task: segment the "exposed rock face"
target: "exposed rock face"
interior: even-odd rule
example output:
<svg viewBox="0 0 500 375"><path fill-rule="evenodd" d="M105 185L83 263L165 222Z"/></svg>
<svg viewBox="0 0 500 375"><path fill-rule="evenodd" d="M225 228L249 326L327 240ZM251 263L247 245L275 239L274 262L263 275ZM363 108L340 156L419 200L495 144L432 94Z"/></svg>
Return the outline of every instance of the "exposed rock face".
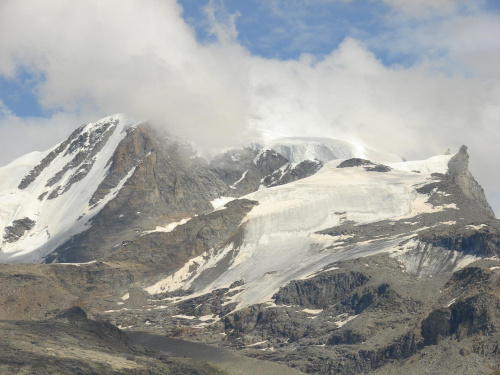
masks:
<svg viewBox="0 0 500 375"><path fill-rule="evenodd" d="M322 168L323 164L321 161L315 160L306 160L296 165L292 164L288 164L284 167L277 170L273 173L265 177L262 181L263 185L267 187L271 187L285 184L304 178L308 177L316 173Z"/></svg>
<svg viewBox="0 0 500 375"><path fill-rule="evenodd" d="M369 160L357 158L352 158L344 161L340 163L337 167L338 168L347 168L361 166L369 165L373 165L373 163Z"/></svg>
<svg viewBox="0 0 500 375"><path fill-rule="evenodd" d="M98 154L105 146L110 137L116 129L119 120L116 118L111 118L101 123L86 130L86 125L82 126L73 132L68 139L59 145L56 149L52 151L36 166L23 179L19 185L20 190L26 189L54 160L64 152L64 157L71 157L71 159L62 169L58 171L47 181L46 186L48 188L54 187L50 192L48 191L39 196L39 200L43 200L46 195L48 199L54 199L61 194L66 192L77 182L85 178L94 165ZM64 177L64 183L59 185ZM65 176L69 173L73 174L69 176Z"/></svg>
<svg viewBox="0 0 500 375"><path fill-rule="evenodd" d="M478 226L473 225L463 226L451 226L447 228L435 229L428 230L423 232L419 235L419 239L424 242L447 249L459 251L471 255L486 257L498 256L500 253L500 224L496 221L489 221Z"/></svg>
<svg viewBox="0 0 500 375"><path fill-rule="evenodd" d="M258 153L254 161L261 176L264 177L270 175L278 169L285 165L288 161L284 156L273 150L266 149Z"/></svg>
<svg viewBox="0 0 500 375"><path fill-rule="evenodd" d="M28 231L33 228L36 222L26 217L25 218L13 221L12 225L5 228L4 240L7 242L15 242L24 235L26 231Z"/></svg>
<svg viewBox="0 0 500 375"><path fill-rule="evenodd" d="M391 168L385 165L381 164L375 164L369 160L358 158L352 158L344 161L339 164L336 168L347 168L363 166L366 171L373 172L388 172L392 170Z"/></svg>
<svg viewBox="0 0 500 375"><path fill-rule="evenodd" d="M239 223L248 211L255 206L256 202L241 199L226 203L226 209L214 211L204 215L194 217L186 223L177 227L172 232L151 232L130 241L125 242L114 250L109 259L115 261L133 260L137 264L144 264L152 268L157 268L165 272L178 269L191 258L231 241L240 241L237 230Z"/></svg>
<svg viewBox="0 0 500 375"><path fill-rule="evenodd" d="M474 201L489 215L493 218L495 217L493 211L487 201L482 188L476 181L468 169L469 157L466 146L462 146L457 154L449 161L448 168L448 174L454 183L456 183L461 189L465 196Z"/></svg>
<svg viewBox="0 0 500 375"><path fill-rule="evenodd" d="M389 172L392 170L391 168L387 166L382 164L379 164L374 167L365 167L366 172L367 171L374 172Z"/></svg>
<svg viewBox="0 0 500 375"><path fill-rule="evenodd" d="M306 280L300 280L294 281L279 290L273 297L278 305L297 305L305 307L325 308L334 304L341 298L367 282L368 278L363 274L355 272L340 272L333 271L323 273L316 277Z"/></svg>
<svg viewBox="0 0 500 375"><path fill-rule="evenodd" d="M482 293L454 303L449 307L440 309L433 312L422 323L422 333L425 345L436 345L439 341L448 336L455 336L456 339L462 339L467 336L480 334L487 335L492 333L498 325L500 314L500 299L488 293Z"/></svg>
<svg viewBox="0 0 500 375"><path fill-rule="evenodd" d="M110 172L92 198L90 203L95 204L126 176L131 174L117 194L92 220L92 226L86 231L76 236L47 257L46 262L83 262L104 257L109 254L114 246L134 237L141 231L154 228L160 223L167 223L213 210L210 201L227 193L227 185L214 173L207 169L204 160L193 156L193 152L188 145L176 141L164 140L165 144L160 144L158 137L147 124L129 130L128 136L124 138L116 150L112 158Z"/></svg>
<svg viewBox="0 0 500 375"><path fill-rule="evenodd" d="M210 169L219 175L221 179L229 185L230 189L229 196L241 196L257 190L266 177L270 175L283 166L288 163L288 160L278 153L271 150L265 150L261 152L258 150L247 147L248 148L231 150L221 155L216 156L210 163Z"/></svg>
<svg viewBox="0 0 500 375"><path fill-rule="evenodd" d="M155 145L151 135L151 131L148 125L145 124L128 130L129 135L123 139L118 148L114 153L112 158L109 162L111 165L108 173L90 200L89 205L92 206L99 202L103 198L125 178L127 174L144 161L145 157L155 150Z"/></svg>
<svg viewBox="0 0 500 375"><path fill-rule="evenodd" d="M58 319L66 319L69 321L81 320L85 320L87 319L87 315L86 313L81 307L77 306L73 306L57 314L55 318Z"/></svg>
<svg viewBox="0 0 500 375"><path fill-rule="evenodd" d="M235 308L236 304L234 303L224 303L226 298L237 292L227 294L231 288L223 288L214 291L211 293L183 301L179 303L179 307L186 315L193 316L210 316L215 315L221 317L225 316Z"/></svg>
<svg viewBox="0 0 500 375"><path fill-rule="evenodd" d="M64 156L76 154L70 162L69 162L48 181L46 186L51 187L58 183L69 170L77 170L68 179L64 186L55 189L49 194L48 199L53 199L69 190L75 182L82 180L89 172L92 168L96 160L97 155L103 148L118 124L118 120L114 119L98 127L92 131L83 133L77 138L70 143Z"/></svg>
<svg viewBox="0 0 500 375"><path fill-rule="evenodd" d="M63 151L67 148L70 143L74 141L85 127L85 125L78 128L69 136L67 140L60 144L56 149L52 151L36 166L32 169L28 175L23 178L18 187L22 190L29 186L52 161Z"/></svg>

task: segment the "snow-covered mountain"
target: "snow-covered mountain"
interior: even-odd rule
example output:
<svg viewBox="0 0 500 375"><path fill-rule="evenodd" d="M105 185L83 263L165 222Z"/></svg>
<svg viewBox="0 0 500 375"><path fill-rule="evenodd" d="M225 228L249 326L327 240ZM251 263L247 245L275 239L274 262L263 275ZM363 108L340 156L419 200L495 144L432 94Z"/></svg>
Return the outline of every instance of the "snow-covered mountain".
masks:
<svg viewBox="0 0 500 375"><path fill-rule="evenodd" d="M135 135L136 125L122 113L79 127L68 139L45 152L36 152L25 156L0 169L0 232L3 236L0 246L0 262L39 262L67 241L92 226L92 220L120 191L126 185L134 182L133 174L138 166L147 164L154 146L150 145L151 151L132 149L125 144L144 141L144 135ZM367 153L363 148L341 141L325 139L282 139L273 141L273 152L263 146L255 145L248 149L234 150L216 157L213 164L216 175L211 178L217 181L219 193L233 197L256 190L260 186L272 186L291 181L317 171L325 162L344 157L366 157ZM148 134L149 142L156 143L156 153L168 147L169 140L163 139L164 146L159 136ZM164 155L167 159L179 154L179 150L171 150L171 155ZM249 168L240 171L240 165L247 163L252 158ZM195 155L186 155L192 163L199 160ZM171 213L157 215L168 221ZM216 203L218 197L216 193L209 193ZM266 165L259 171L252 170L259 165ZM140 209L127 215L141 215ZM279 154L275 150L281 150L286 156ZM389 158L398 158L393 155L385 154ZM123 159L130 159L125 164Z"/></svg>
<svg viewBox="0 0 500 375"><path fill-rule="evenodd" d="M435 174L447 175L450 161L459 157L442 155L423 161L401 162L397 156L337 140L316 138L269 138L264 146L255 143L249 148L230 150L208 161L197 157L187 144L157 135L147 124L134 124L121 113L80 127L68 139L45 152L29 154L0 169L0 231L3 235L0 256L1 262L90 261L107 257L125 242L158 231L169 231L186 224L191 217L209 213L211 209L238 197L259 203L236 225L243 234L238 247L233 243L218 249L212 248L189 262L167 281L160 283L159 290L193 287L217 288L240 279L265 281L266 289L256 282L256 292L247 291L239 298L250 304L266 299L281 285L291 279L305 277L333 260L371 254L391 248L402 239L398 237L388 244L373 244L369 240L352 252L324 251L341 247L345 236L326 236L317 233L343 224L364 225L384 220L398 222L415 220L423 215L434 217L432 225L455 223L459 210L455 199L430 200L429 195L450 195L436 188L423 194L418 190L435 183ZM486 216L493 216L481 191L464 166L466 194L473 186L477 196L471 198L481 202ZM212 273L208 279L202 276L222 259L228 262L225 272ZM185 269L192 267L194 261L199 267L187 273ZM110 239L106 231L119 232ZM100 246L99 250L85 249Z"/></svg>
<svg viewBox="0 0 500 375"><path fill-rule="evenodd" d="M189 143L161 133L148 123L136 123L120 113L78 128L65 141L45 152L29 154L0 169L0 264L0 278L5 292L0 293L0 317L24 316L28 319L51 316L75 303L123 328L179 336L239 349L310 372L337 374L361 373L381 369L381 374L400 373L418 363L422 347L436 357L426 365L428 369L450 356L449 345L460 347L460 353L481 352L482 359L458 353L448 365L480 363L485 370L498 354L500 324L498 290L499 281L500 227L481 189L469 171L466 146L451 155L437 155L421 161L403 161L397 155L333 139L268 137L205 159L199 156ZM27 266L22 263L51 263Z"/></svg>
<svg viewBox="0 0 500 375"><path fill-rule="evenodd" d="M37 262L72 236L87 229L88 223L116 193L123 183L117 185L105 198L93 202L93 195L109 171L111 158L117 146L126 134L126 129L132 125L123 115L116 115L80 127L65 141L45 152L35 152L20 158L0 169L0 232L4 235L1 244L0 262Z"/></svg>
<svg viewBox="0 0 500 375"><path fill-rule="evenodd" d="M318 172L312 176L280 186L259 190L240 198L259 202L241 221L240 228L243 237L218 249L211 249L186 263L181 269L169 277L146 289L150 294L179 289L194 289L203 292L226 287L239 280L245 280L245 286L233 300L239 302L239 307L270 301L277 290L291 280L303 279L317 273L328 265L338 261L372 255L382 252L390 252L396 257L417 246L400 245L406 240L415 236L416 232L431 228L454 225L465 220L460 212L461 204L448 192L439 188L436 183L438 175L444 176L448 171L448 165L455 155L439 155L423 161L394 163L382 166L354 159L356 163L349 165L343 160L331 160ZM378 228L376 233L360 235L354 230L344 233L341 229L371 225L384 222L388 229ZM457 260L461 260L460 268L475 259L473 255L457 254ZM489 219L486 213L483 220Z"/></svg>

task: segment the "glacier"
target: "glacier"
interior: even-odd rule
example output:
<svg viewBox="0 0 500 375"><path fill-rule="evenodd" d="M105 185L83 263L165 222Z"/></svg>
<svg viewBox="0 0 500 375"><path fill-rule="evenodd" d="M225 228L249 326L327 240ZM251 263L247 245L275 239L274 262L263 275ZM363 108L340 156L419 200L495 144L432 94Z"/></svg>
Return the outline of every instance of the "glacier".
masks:
<svg viewBox="0 0 500 375"><path fill-rule="evenodd" d="M421 214L456 209L450 206L435 206L427 202L428 196L417 192L418 188L432 181L432 173L446 173L449 161L454 155L440 155L421 161L390 163L391 172L379 172L367 171L363 167L337 168L343 159L330 161L316 175L284 185L260 190L242 197L260 202L247 215L241 223L244 233L242 245L236 248L231 244L193 259L176 273L145 289L151 294L179 289L193 289L202 294L218 288L226 287L239 280L245 281L244 290L235 297L239 308L257 303L269 302L278 288L291 280L305 278L332 263L337 261L376 254L385 251L395 252L404 236L398 236L381 241L372 240L350 245L344 243L345 236L330 236L318 234L322 230L338 226L345 222L364 224L385 220L404 220ZM230 258L229 266L222 272L211 272L224 259Z"/></svg>
<svg viewBox="0 0 500 375"><path fill-rule="evenodd" d="M330 161L338 159L360 158L372 160L385 163L390 162L401 162L402 158L394 154L387 152L341 140L318 137L294 137L272 136L269 135L260 143L255 144L257 148L271 149L281 154L292 163L299 163L305 160L318 160L325 164Z"/></svg>

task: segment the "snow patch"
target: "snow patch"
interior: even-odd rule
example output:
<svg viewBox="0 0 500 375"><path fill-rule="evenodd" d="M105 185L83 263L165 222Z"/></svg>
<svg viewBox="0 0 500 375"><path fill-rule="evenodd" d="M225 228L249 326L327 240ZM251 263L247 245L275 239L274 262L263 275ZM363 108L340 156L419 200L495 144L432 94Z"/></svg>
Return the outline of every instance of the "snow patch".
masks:
<svg viewBox="0 0 500 375"><path fill-rule="evenodd" d="M323 309L314 310L310 309L303 309L302 311L308 314L316 315L321 313L322 311L323 313Z"/></svg>
<svg viewBox="0 0 500 375"><path fill-rule="evenodd" d="M320 161L324 164L336 159L347 159L356 157L381 162L397 162L402 160L399 156L389 153L384 152L368 147L336 139L332 139L316 137L276 137L268 135L267 139L263 148L267 148L272 149L281 154L292 163L299 163L305 160L312 160L316 159Z"/></svg>
<svg viewBox="0 0 500 375"><path fill-rule="evenodd" d="M302 276L304 277L299 278L299 280L306 280L317 276L322 273L338 269L338 267L329 267L331 268L324 269L317 271L314 272L308 275Z"/></svg>
<svg viewBox="0 0 500 375"><path fill-rule="evenodd" d="M438 155L425 160L410 161L394 163L390 163L387 165L394 169L407 172L413 172L417 171L423 174L427 174L438 173L445 174L448 170L448 163L454 155Z"/></svg>
<svg viewBox="0 0 500 375"><path fill-rule="evenodd" d="M469 229L479 230L480 229L484 227L486 227L489 225L485 224L482 224L478 225L466 225L465 227Z"/></svg>
<svg viewBox="0 0 500 375"><path fill-rule="evenodd" d="M246 348L252 347L264 344L268 342L266 339L265 341L261 341L256 343L245 345L245 349Z"/></svg>
<svg viewBox="0 0 500 375"><path fill-rule="evenodd" d="M213 248L203 254L189 260L183 267L173 274L151 286L144 289L150 294L156 294L181 289L189 289L193 279L204 271L211 268L215 267L221 259L223 259L232 248L232 244L216 252Z"/></svg>
<svg viewBox="0 0 500 375"><path fill-rule="evenodd" d="M447 225L449 226L454 225L458 222L454 221L449 221L445 222L441 222L442 225Z"/></svg>
<svg viewBox="0 0 500 375"><path fill-rule="evenodd" d="M222 196L220 197L215 199L211 201L210 202L215 210L219 209L223 209L225 204L233 200L237 199L238 198Z"/></svg>
<svg viewBox="0 0 500 375"><path fill-rule="evenodd" d="M334 323L338 326L336 327L339 328L343 326L352 320L358 317L359 315L348 316L347 314L342 314L338 316L336 317L342 319Z"/></svg>
<svg viewBox="0 0 500 375"><path fill-rule="evenodd" d="M168 225L164 226L157 226L155 230L145 231L144 230L143 234L147 234L157 232L172 232L176 227L184 224L188 222L192 218L187 218L183 219L179 220L181 221L169 223Z"/></svg>
<svg viewBox="0 0 500 375"><path fill-rule="evenodd" d="M246 176L248 172L248 170L247 170L242 174L241 178L232 185L229 187L232 189L236 189L236 185L237 185L242 181L243 181ZM216 208L215 206L214 208Z"/></svg>
<svg viewBox="0 0 500 375"><path fill-rule="evenodd" d="M197 257L191 259L179 270L166 278L159 281L155 284L151 286L144 289L150 294L157 294L171 291L179 289L183 284L193 276L197 267L204 262L204 255L207 256L205 252L204 254Z"/></svg>
<svg viewBox="0 0 500 375"><path fill-rule="evenodd" d="M190 316L179 314L178 315L174 315L171 317L177 318L189 320L192 320L196 318L195 316Z"/></svg>

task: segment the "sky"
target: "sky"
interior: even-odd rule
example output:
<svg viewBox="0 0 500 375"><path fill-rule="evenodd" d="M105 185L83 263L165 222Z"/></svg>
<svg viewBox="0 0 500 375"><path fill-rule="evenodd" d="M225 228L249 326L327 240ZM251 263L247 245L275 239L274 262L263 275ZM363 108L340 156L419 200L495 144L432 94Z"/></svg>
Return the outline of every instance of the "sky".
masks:
<svg viewBox="0 0 500 375"><path fill-rule="evenodd" d="M500 0L98 0L1 0L0 9L0 167L28 152L45 150L63 140L78 126L118 112L125 112L138 119L146 120L190 140L201 150L220 149L251 139L261 130L294 136L315 136L336 138L368 145L412 159L422 159L467 145L471 159L470 170L483 187L496 213L500 214L500 79Z"/></svg>

